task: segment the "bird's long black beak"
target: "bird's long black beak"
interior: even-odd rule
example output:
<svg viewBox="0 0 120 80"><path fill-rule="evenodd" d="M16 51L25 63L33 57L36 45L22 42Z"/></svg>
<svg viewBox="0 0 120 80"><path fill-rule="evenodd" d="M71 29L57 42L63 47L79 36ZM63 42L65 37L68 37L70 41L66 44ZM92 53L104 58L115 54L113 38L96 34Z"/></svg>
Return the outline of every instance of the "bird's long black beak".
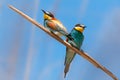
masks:
<svg viewBox="0 0 120 80"><path fill-rule="evenodd" d="M85 29L86 27L87 26L82 27Z"/></svg>
<svg viewBox="0 0 120 80"><path fill-rule="evenodd" d="M41 9L43 13L47 14L46 13L43 9Z"/></svg>

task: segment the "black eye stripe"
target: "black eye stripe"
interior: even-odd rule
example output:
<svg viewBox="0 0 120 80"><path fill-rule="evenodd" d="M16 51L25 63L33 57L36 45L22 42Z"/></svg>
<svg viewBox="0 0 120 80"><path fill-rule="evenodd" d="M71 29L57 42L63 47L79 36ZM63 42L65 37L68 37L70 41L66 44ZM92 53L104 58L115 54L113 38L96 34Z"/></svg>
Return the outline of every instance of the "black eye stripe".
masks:
<svg viewBox="0 0 120 80"><path fill-rule="evenodd" d="M49 14L50 17L55 17L51 14Z"/></svg>
<svg viewBox="0 0 120 80"><path fill-rule="evenodd" d="M81 24L77 24L74 26L83 27L81 28L85 28L87 27Z"/></svg>
<svg viewBox="0 0 120 80"><path fill-rule="evenodd" d="M51 12L49 15L50 17L54 17L54 16Z"/></svg>
<svg viewBox="0 0 120 80"><path fill-rule="evenodd" d="M47 12L45 13L51 17L54 17L54 15L50 12Z"/></svg>

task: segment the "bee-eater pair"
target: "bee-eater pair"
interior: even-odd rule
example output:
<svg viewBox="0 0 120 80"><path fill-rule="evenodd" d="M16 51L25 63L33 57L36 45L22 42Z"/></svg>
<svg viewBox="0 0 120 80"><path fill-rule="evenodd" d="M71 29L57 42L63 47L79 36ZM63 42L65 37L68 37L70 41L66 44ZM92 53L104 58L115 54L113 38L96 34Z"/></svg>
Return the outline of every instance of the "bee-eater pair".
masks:
<svg viewBox="0 0 120 80"><path fill-rule="evenodd" d="M81 24L76 24L75 26L69 34L68 34L67 30L60 21L56 19L52 13L47 11L42 10L44 13L44 26L50 30L50 31L54 33L60 37L61 36L65 36L66 37L66 41L74 47L81 50L81 48L84 38L83 32L85 28L85 26ZM64 77L66 77L67 72L69 71L69 67L72 61L76 54L75 51L74 51L71 49L66 47L66 53L64 65L65 65L64 73Z"/></svg>

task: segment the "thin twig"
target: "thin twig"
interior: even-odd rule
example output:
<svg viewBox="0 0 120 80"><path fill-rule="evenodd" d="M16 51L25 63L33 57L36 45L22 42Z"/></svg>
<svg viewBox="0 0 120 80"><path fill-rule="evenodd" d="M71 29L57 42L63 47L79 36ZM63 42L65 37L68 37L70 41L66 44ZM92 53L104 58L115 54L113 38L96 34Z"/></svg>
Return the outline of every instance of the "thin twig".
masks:
<svg viewBox="0 0 120 80"><path fill-rule="evenodd" d="M73 47L68 43L67 42L62 40L61 38L56 35L52 33L48 30L45 28L43 27L45 26L43 26L36 21L31 18L19 10L14 7L10 5L9 4L9 8L10 8L19 14L32 23L41 29L49 35L51 36L58 41L67 47L70 48L80 55L91 63L98 68L99 68L104 71L104 72L110 76L115 80L118 80L118 78L111 72L106 68L100 64L86 53L79 50Z"/></svg>

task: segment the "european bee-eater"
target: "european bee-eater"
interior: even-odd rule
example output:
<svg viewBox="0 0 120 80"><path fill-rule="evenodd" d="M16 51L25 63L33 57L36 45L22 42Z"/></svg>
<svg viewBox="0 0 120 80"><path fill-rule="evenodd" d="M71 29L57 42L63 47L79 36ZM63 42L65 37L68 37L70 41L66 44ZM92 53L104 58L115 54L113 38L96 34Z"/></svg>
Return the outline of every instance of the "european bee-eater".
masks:
<svg viewBox="0 0 120 80"><path fill-rule="evenodd" d="M81 24L76 24L74 28L72 30L69 35L74 39L72 40L71 40L67 38L66 41L72 45L74 47L81 50L81 48L84 38L83 32L85 28L85 26ZM76 54L75 51L71 50L73 49L67 48L66 49L66 53L64 65L65 65L64 73L64 77L66 77L67 72L69 71L69 67L72 61Z"/></svg>
<svg viewBox="0 0 120 80"><path fill-rule="evenodd" d="M44 14L44 26L50 30L52 32L53 32L60 37L60 36L64 36L70 39L72 38L68 35L68 34L67 30L60 21L56 19L52 13L47 11L42 10Z"/></svg>

